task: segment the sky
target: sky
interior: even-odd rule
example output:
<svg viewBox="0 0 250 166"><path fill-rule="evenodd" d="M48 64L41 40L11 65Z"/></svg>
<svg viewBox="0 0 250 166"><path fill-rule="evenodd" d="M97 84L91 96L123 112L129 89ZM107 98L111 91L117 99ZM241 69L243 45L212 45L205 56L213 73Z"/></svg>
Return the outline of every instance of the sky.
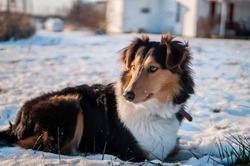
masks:
<svg viewBox="0 0 250 166"><path fill-rule="evenodd" d="M26 0L28 4L29 4L27 8L28 12L32 12L32 13L40 15L49 14L58 14L59 11L62 15L64 11L65 13L65 9L69 8L71 5L75 0ZM0 0L0 9L4 9L6 5L6 0ZM18 0L16 0L16 1L18 8L22 8L22 1ZM98 0L86 0L84 1L93 2Z"/></svg>
<svg viewBox="0 0 250 166"><path fill-rule="evenodd" d="M33 0L33 12L36 14L54 14L58 12L58 10L63 10L64 8L68 8L72 3L75 0L61 0L57 1L47 0Z"/></svg>

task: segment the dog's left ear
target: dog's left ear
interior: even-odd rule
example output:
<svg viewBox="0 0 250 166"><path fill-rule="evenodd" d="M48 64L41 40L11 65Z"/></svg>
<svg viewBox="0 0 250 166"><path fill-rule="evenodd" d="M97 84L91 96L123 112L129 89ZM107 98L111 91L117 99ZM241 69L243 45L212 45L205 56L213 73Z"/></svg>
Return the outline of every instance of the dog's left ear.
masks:
<svg viewBox="0 0 250 166"><path fill-rule="evenodd" d="M189 53L188 47L188 43L184 44L182 42L178 41L172 41L174 37L169 33L166 33L168 34L162 36L161 43L162 45L163 43L166 47L166 63L165 61L166 67L170 70L177 69L181 70L181 65L188 59Z"/></svg>
<svg viewBox="0 0 250 166"><path fill-rule="evenodd" d="M142 38L135 38L129 46L123 49L122 55L121 58L121 62L125 65L125 69L128 70L130 69L132 61L133 61L137 52L140 47L141 46L142 46L147 42L149 41L149 37L146 35L144 34L140 37Z"/></svg>

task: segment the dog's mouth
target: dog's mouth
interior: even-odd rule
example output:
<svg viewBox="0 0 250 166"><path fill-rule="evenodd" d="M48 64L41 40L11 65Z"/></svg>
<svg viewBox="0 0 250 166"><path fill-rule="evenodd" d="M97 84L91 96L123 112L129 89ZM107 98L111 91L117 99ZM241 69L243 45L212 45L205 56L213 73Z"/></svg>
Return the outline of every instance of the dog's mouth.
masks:
<svg viewBox="0 0 250 166"><path fill-rule="evenodd" d="M144 99L143 101L147 101L149 99L153 96L153 93L149 93Z"/></svg>

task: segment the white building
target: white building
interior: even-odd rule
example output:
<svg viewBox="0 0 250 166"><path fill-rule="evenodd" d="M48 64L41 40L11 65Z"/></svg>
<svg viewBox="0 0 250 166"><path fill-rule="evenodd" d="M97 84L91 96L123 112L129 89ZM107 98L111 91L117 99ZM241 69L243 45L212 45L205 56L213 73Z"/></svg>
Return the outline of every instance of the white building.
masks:
<svg viewBox="0 0 250 166"><path fill-rule="evenodd" d="M242 24L248 30L250 30L250 0L107 0L107 23L106 30L110 33L119 33L136 31L140 31L150 33L163 33L168 31L175 35L179 35L193 37L207 33L223 36L227 33L227 29L238 24Z"/></svg>

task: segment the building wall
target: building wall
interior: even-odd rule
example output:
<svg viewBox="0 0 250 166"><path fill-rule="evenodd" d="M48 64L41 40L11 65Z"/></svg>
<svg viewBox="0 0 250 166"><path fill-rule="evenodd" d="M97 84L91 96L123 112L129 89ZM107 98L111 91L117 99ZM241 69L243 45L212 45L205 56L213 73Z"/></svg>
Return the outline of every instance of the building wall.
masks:
<svg viewBox="0 0 250 166"><path fill-rule="evenodd" d="M140 31L148 33L161 33L170 32L177 35L181 35L181 30L183 15L183 9L184 8L180 7L179 20L176 20L177 14L177 2L174 0L132 0L108 0L107 7L107 32L112 33L131 32L136 31Z"/></svg>
<svg viewBox="0 0 250 166"><path fill-rule="evenodd" d="M184 36L191 37L195 37L197 33L197 23L198 5L198 0L176 0L185 7L185 10L183 18L182 27L182 35Z"/></svg>
<svg viewBox="0 0 250 166"><path fill-rule="evenodd" d="M142 31L145 32L149 32L153 33L154 32L159 32L159 19L157 18L159 11L158 9L157 11L158 5L158 0L150 1L152 0L125 0L125 5L124 12L125 10L124 17L124 31L126 32L130 32L136 30Z"/></svg>
<svg viewBox="0 0 250 166"><path fill-rule="evenodd" d="M210 1L206 0L198 0L197 7L197 19L199 19L199 17L208 17L209 15L210 3L209 5Z"/></svg>
<svg viewBox="0 0 250 166"><path fill-rule="evenodd" d="M107 32L114 32L118 33L125 32L130 32L138 30L148 33L161 33L170 32L175 35L180 35L190 37L197 37L197 25L199 17L207 17L209 12L209 3L205 0L135 0L108 0L108 6L107 11L110 13L107 15L109 31ZM113 21L110 20L111 17Z"/></svg>
<svg viewBox="0 0 250 166"><path fill-rule="evenodd" d="M123 14L124 10L124 0L108 0L107 4L106 17L106 31L109 33L123 33L124 31L124 18Z"/></svg>
<svg viewBox="0 0 250 166"><path fill-rule="evenodd" d="M160 20L162 29L164 32L168 31L175 35L181 35L181 29L183 17L183 6L174 0L167 0L169 1L162 0L160 4L159 2L159 5L162 11L163 12L159 14L162 16L162 19Z"/></svg>
<svg viewBox="0 0 250 166"><path fill-rule="evenodd" d="M178 34L179 35L181 33L180 28L181 24L181 20L177 22L176 21L177 2L174 0L136 0L138 1L132 0L125 0L124 17L124 32L130 32L134 30L135 29L140 30L144 32L155 33L164 33L169 31L170 32L174 34Z"/></svg>

